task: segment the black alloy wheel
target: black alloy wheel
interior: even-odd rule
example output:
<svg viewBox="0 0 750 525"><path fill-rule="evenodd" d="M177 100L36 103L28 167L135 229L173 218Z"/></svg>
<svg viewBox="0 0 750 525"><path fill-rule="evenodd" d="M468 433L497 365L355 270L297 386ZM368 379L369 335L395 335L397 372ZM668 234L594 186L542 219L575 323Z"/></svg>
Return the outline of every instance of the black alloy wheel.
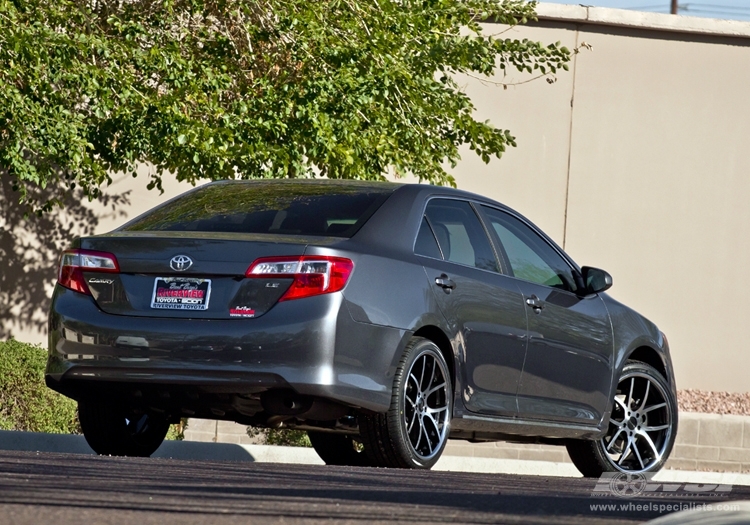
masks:
<svg viewBox="0 0 750 525"><path fill-rule="evenodd" d="M149 457L157 450L164 440L169 428L169 424L166 418L149 413L130 410L108 403L81 401L78 406L79 418L84 437L89 445L97 454L104 455L140 457Z"/></svg>
<svg viewBox="0 0 750 525"><path fill-rule="evenodd" d="M574 441L567 446L572 461L585 477L596 477L605 472L619 472L629 474L644 474L658 471L662 468L673 446L677 430L677 403L665 378L653 366L637 361L630 361L625 366L619 378L607 432L601 439L594 441Z"/></svg>
<svg viewBox="0 0 750 525"><path fill-rule="evenodd" d="M366 452L374 465L384 467L429 469L437 462L445 447L450 431L453 395L450 373L446 362L439 348L432 341L416 336L407 345L395 374L390 408L386 414L366 415L359 417L360 432Z"/></svg>

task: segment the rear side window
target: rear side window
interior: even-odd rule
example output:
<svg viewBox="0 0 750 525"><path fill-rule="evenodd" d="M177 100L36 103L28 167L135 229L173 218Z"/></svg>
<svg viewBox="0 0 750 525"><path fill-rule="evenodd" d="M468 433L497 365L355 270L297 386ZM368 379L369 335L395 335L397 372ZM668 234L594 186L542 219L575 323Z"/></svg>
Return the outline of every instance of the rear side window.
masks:
<svg viewBox="0 0 750 525"><path fill-rule="evenodd" d="M297 182L275 181L247 182L243 181L211 184L189 193L134 220L123 227L120 231L178 231L276 234L351 237L384 202L398 186L384 183Z"/></svg>
<svg viewBox="0 0 750 525"><path fill-rule="evenodd" d="M415 254L425 256L437 259L442 259L441 253L434 235L425 217L423 217L415 244Z"/></svg>
<svg viewBox="0 0 750 525"><path fill-rule="evenodd" d="M468 202L448 199L432 199L426 209L426 214L445 260L469 266L497 272L498 268L497 262L488 237L472 207Z"/></svg>

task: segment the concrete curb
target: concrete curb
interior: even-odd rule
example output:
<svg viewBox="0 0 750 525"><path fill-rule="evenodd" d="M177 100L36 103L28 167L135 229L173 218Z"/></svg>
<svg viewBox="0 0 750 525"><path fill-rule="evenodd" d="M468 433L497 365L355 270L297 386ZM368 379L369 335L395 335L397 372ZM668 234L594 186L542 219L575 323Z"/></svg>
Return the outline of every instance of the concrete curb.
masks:
<svg viewBox="0 0 750 525"><path fill-rule="evenodd" d="M674 447L665 468L691 471L750 473L750 417L744 416L680 412L679 427ZM449 440L443 455L471 458L521 460L520 465L525 465L528 460L568 464L575 473L565 447L552 445L524 444L505 442L474 443L458 440ZM232 422L191 418L184 438L189 441L247 445L255 443L247 434L247 426ZM474 463L481 465L481 461Z"/></svg>
<svg viewBox="0 0 750 525"><path fill-rule="evenodd" d="M313 449L306 448L259 445L238 445L234 444L179 441L165 441L152 457L165 459L303 464L324 465ZM454 456L443 456L433 470L438 471L577 477L581 476L572 464L540 461ZM94 455L83 436L12 431L0 431L0 450L15 451L83 454ZM701 472L677 470L664 470L654 477L654 481L669 482L741 485L750 485L750 474L718 472Z"/></svg>

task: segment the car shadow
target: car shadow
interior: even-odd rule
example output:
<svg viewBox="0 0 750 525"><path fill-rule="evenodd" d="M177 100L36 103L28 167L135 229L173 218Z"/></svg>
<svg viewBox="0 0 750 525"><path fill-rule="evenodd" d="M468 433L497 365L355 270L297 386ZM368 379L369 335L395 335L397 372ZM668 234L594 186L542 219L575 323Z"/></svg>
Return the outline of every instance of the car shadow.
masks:
<svg viewBox="0 0 750 525"><path fill-rule="evenodd" d="M0 431L0 450L15 451L57 453L96 455L82 435L53 434L17 431ZM255 458L249 451L239 445L223 443L172 441L165 441L152 456L154 458L188 460L215 461L254 462Z"/></svg>

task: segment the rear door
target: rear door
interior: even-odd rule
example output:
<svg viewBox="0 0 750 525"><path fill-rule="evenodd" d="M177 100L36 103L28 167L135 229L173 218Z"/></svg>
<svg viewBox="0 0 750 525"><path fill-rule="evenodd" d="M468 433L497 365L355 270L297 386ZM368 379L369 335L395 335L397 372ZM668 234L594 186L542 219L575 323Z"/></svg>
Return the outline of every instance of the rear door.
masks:
<svg viewBox="0 0 750 525"><path fill-rule="evenodd" d="M519 417L589 424L598 424L607 408L610 384L612 380L613 338L610 318L604 303L598 295L583 297L576 294L579 284L573 267L546 239L521 219L496 208L481 206L482 211L501 243L518 286L523 294L528 320L529 342L518 391Z"/></svg>
<svg viewBox="0 0 750 525"><path fill-rule="evenodd" d="M465 407L472 412L496 415L513 416L517 413L516 394L526 349L526 316L519 292L513 281L500 273L499 264L486 232L471 204L464 200L433 198L427 204L415 247L431 283L433 292L441 309L458 341L461 396Z"/></svg>

